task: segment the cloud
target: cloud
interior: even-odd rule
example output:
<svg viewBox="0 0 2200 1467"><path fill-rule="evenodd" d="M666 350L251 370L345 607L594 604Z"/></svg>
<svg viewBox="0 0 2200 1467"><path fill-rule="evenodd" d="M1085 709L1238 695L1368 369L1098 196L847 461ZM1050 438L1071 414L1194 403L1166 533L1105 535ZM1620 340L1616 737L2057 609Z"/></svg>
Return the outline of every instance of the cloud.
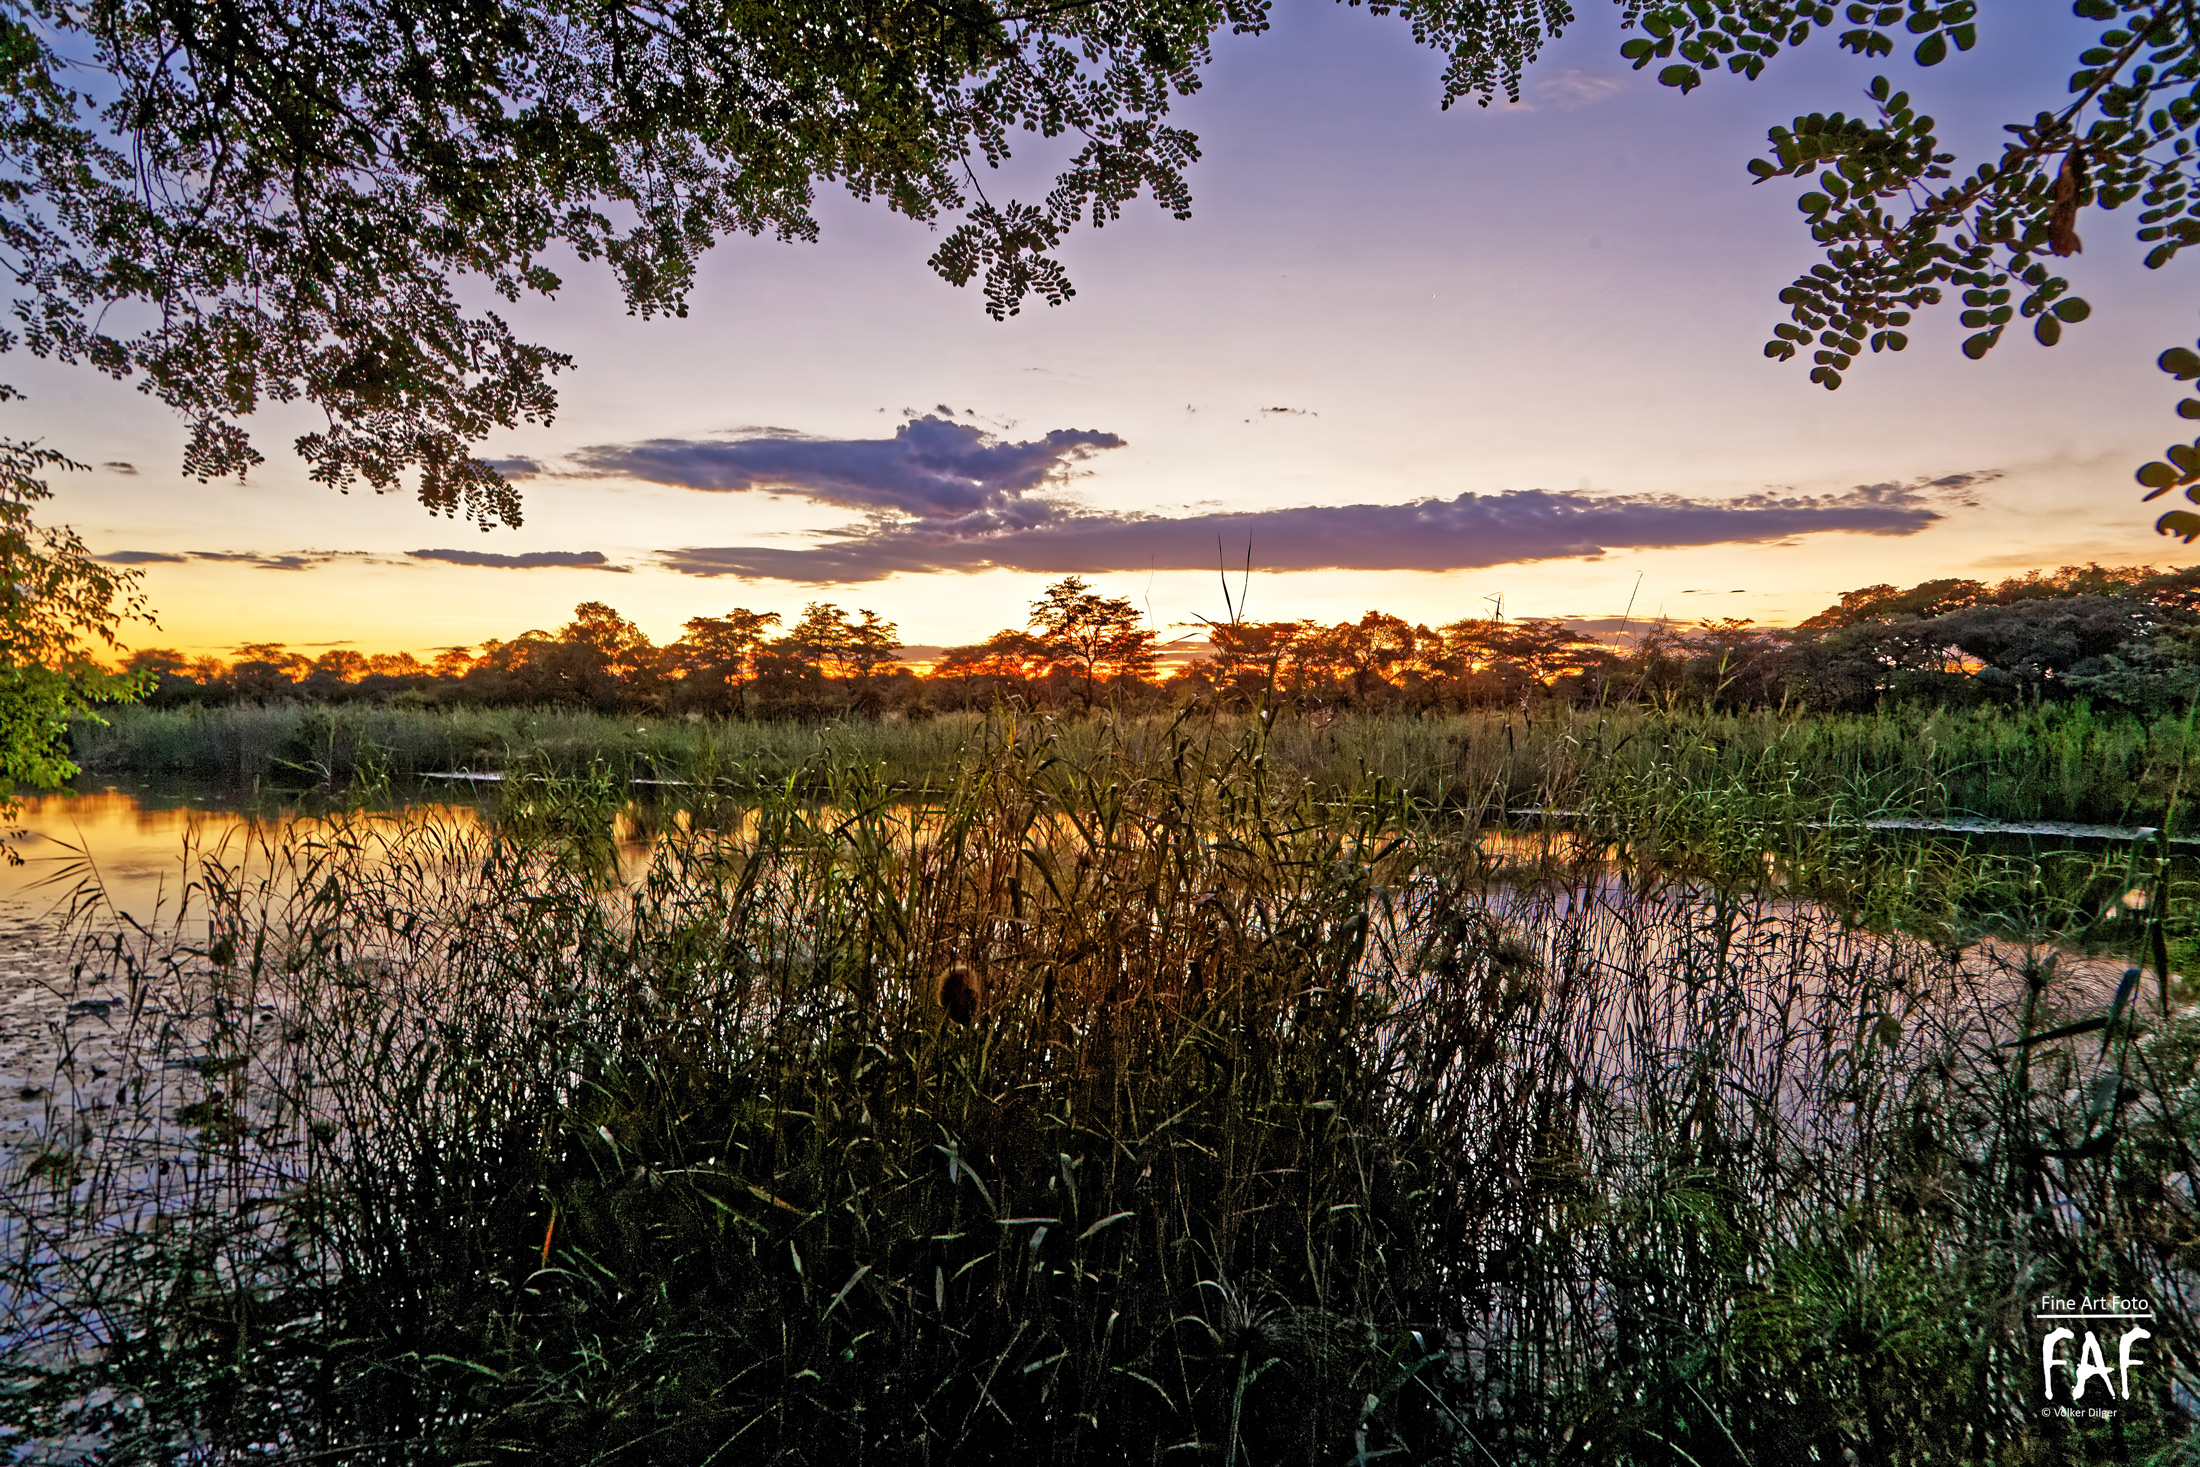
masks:
<svg viewBox="0 0 2200 1467"><path fill-rule="evenodd" d="M1034 500L1026 523L1006 524L996 515L943 524L883 523L844 531L811 548L693 547L660 552L659 563L680 573L826 583L874 580L890 574L997 568L1051 574L1141 570L1213 570L1219 541L1240 557L1249 541L1255 566L1268 570L1450 571L1557 558L1594 558L1611 550L1767 542L1814 532L1914 535L1942 517L1925 485L1877 484L1831 495L1759 494L1719 502L1671 496L1606 496L1536 490L1389 505L1316 506L1255 512L1136 517L1065 514Z"/></svg>
<svg viewBox="0 0 2200 1467"><path fill-rule="evenodd" d="M574 458L590 472L714 492L779 490L874 514L899 513L943 531L969 532L1012 529L1054 516L1055 510L1022 497L1095 452L1123 446L1119 435L1094 430L1062 429L1028 441L1000 441L973 425L928 415L907 420L890 439L814 439L781 431L730 440L661 439L584 448Z"/></svg>
<svg viewBox="0 0 2200 1467"><path fill-rule="evenodd" d="M136 565L158 563L184 563L188 558L184 555L175 553L139 550L121 550L93 557L103 563L122 565Z"/></svg>
<svg viewBox="0 0 2200 1467"><path fill-rule="evenodd" d="M118 474L127 475L135 475L139 472L133 463L125 461L106 461L101 464L102 468Z"/></svg>
<svg viewBox="0 0 2200 1467"><path fill-rule="evenodd" d="M1574 110L1600 102L1620 91L1622 84L1619 80L1569 68L1534 85L1533 93L1537 98L1550 102L1563 110Z"/></svg>
<svg viewBox="0 0 2200 1467"><path fill-rule="evenodd" d="M601 551L546 551L507 555L459 549L428 549L407 552L403 559L362 551L305 550L281 553L194 550L179 552L120 550L94 557L102 562L115 565L176 564L207 562L270 570L302 571L341 561L378 565L401 565L422 559L460 565L523 568L559 567L622 571L630 568L611 564Z"/></svg>
<svg viewBox="0 0 2200 1467"><path fill-rule="evenodd" d="M301 552L279 553L190 551L187 556L193 560L247 565L253 568L286 571L300 571L343 560L377 561L369 552L306 550Z"/></svg>
<svg viewBox="0 0 2200 1467"><path fill-rule="evenodd" d="M520 481L534 478L542 473L542 466L534 460L523 457L484 460L488 467L492 468L508 481Z"/></svg>
<svg viewBox="0 0 2200 1467"><path fill-rule="evenodd" d="M196 561L236 564L262 569L297 571L343 560L375 564L395 563L365 551L306 550L286 553L274 553L194 550L181 552L167 552L144 550L120 550L93 557L106 564L137 565L163 563L181 564Z"/></svg>
<svg viewBox="0 0 2200 1467"><path fill-rule="evenodd" d="M442 562L462 566L524 569L547 568L574 568L626 572L628 567L611 564L603 553L594 551L537 551L510 555L458 549L422 549L406 552L411 559Z"/></svg>

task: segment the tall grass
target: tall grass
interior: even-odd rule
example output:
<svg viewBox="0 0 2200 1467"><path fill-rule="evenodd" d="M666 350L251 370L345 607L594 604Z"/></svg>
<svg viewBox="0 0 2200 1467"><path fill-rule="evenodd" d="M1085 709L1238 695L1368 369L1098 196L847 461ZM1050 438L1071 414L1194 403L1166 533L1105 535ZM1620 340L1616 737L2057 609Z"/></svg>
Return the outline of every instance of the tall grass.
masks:
<svg viewBox="0 0 2200 1467"><path fill-rule="evenodd" d="M1862 1463L2171 1460L2194 1408L2200 1022L2075 976L2048 950L1921 941L1854 926L1762 879L1761 847L1689 877L1610 867L1588 844L1532 862L1376 779L1335 801L1275 772L1283 736L1191 721L1122 733L996 721L937 801L913 806L869 763L812 770L827 799L696 800L664 825L647 871L621 874L602 836L624 795L613 781L522 788L496 830L355 818L205 857L185 913L87 954L137 1057L16 1161L6 1194L8 1354L0 1417L21 1441L94 1440L116 1461L575 1462L1093 1462ZM2108 1422L2040 1415L2036 1297L2086 1291L2146 1295L2159 1315L2134 1397Z"/></svg>
<svg viewBox="0 0 2200 1467"><path fill-rule="evenodd" d="M1272 769L1342 791L1377 775L1418 798L1500 810L1549 799L1576 806L1616 778L1757 779L1777 770L1787 792L1820 817L1837 809L2156 825L2169 816L2178 773L2200 755L2200 737L2187 719L2100 713L2074 703L2023 709L1896 709L1865 715L1551 707L1423 716L1279 713L1266 739ZM704 722L559 711L291 704L264 707L117 710L106 724L73 731L74 759L93 775L204 778L295 787L344 783L362 772L405 779L436 770L528 767L578 775L598 765L622 775L728 779L759 787L803 776L823 761L880 766L885 780L911 789L946 790L972 754L982 755L991 724L983 715L955 713L926 720L819 725ZM1092 758L1112 739L1164 739L1170 716L1124 720L1063 718L1050 725L1062 746ZM2185 800L2179 830L2200 829Z"/></svg>

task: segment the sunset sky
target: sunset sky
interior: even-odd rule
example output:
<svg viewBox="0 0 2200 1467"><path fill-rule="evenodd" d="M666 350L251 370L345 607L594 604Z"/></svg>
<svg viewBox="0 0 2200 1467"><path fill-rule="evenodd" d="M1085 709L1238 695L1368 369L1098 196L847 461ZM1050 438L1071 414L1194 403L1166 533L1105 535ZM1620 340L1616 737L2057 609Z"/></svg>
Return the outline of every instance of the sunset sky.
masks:
<svg viewBox="0 0 2200 1467"><path fill-rule="evenodd" d="M1989 18L1979 49L1926 73L1813 44L1753 83L1722 77L1685 99L1621 62L1616 14L1598 6L1530 73L1523 106L1438 110L1440 62L1395 21L1315 0L1286 0L1269 36L1221 40L1206 90L1180 109L1205 146L1188 223L1144 205L1066 248L1077 299L999 323L924 266L937 237L881 208L825 197L818 245L730 241L712 255L684 321L630 320L604 273L573 265L562 297L510 312L526 335L577 355L554 425L495 438L484 453L527 466L525 528L484 534L410 500L312 486L287 444L314 420L279 409L254 421L267 464L246 483L199 484L179 474L182 426L127 385L19 358L0 374L29 393L5 424L99 467L58 481L58 511L99 553L143 567L160 628L134 628L133 643L222 653L245 641L419 651L559 625L579 600L606 600L667 641L685 618L738 606L796 614L812 599L877 610L917 644L965 643L1020 622L1040 586L1072 570L1144 606L1165 631L1224 613L1214 560L1253 561L1249 615L1337 620L1377 607L1433 624L1502 607L1508 615L1732 617L1791 623L1855 586L2064 564L2200 561L2153 530L2130 471L2176 436L2175 389L2152 358L2200 332L2187 262L2152 275L2138 267L2131 211L2080 219L2087 251L2066 270L2096 312L2049 352L2016 333L1983 365L1962 360L1952 311L1930 315L1903 356L1867 358L1835 395L1761 356L1781 286L1815 259L1788 181L1753 188L1743 168L1769 125L1811 110L1856 110L1877 71L1910 88L1967 162L2064 91L2081 30L2058 2ZM1059 155L1037 145L991 193L1037 196Z"/></svg>

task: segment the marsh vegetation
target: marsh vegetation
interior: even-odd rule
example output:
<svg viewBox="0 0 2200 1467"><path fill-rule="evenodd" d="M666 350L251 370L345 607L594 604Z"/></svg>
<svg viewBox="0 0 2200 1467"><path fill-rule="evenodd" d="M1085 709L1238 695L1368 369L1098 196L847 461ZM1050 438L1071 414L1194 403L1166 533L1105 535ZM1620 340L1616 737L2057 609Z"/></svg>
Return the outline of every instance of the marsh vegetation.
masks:
<svg viewBox="0 0 2200 1467"><path fill-rule="evenodd" d="M1744 721L1664 729L1654 758L1591 723L1475 727L1414 782L1381 771L1426 725L1320 726L1225 717L1057 723L1009 715L905 731L940 741L935 775L910 781L861 743L767 782L702 779L649 817L647 861L621 863L613 832L629 795L612 771L508 783L497 820L442 826L360 812L202 853L182 908L121 932L87 922L78 1012L125 1031L107 1074L60 1065L41 1142L7 1161L5 1425L15 1443L93 1443L117 1461L1003 1462L1913 1463L2180 1460L2194 1415L2200 1022L2173 973L2189 897L2158 842L2053 863L1866 833L1841 811L1911 804L1946 785L1826 776ZM2046 1293L2146 1297L2154 1331L2112 1419L2043 1417L2035 1301ZM1460 762L1505 748L1505 800L1577 809L1571 829L1504 835Z"/></svg>
<svg viewBox="0 0 2200 1467"><path fill-rule="evenodd" d="M1269 769L1340 794L1376 777L1423 803L1503 812L1545 805L1576 809L1623 775L1661 789L1723 784L1801 815L1959 814L2013 821L2062 820L2196 829L2193 799L2172 807L2181 775L2200 755L2200 733L2185 714L2146 717L2079 704L1944 710L1915 704L1856 714L1623 706L1472 709L1440 714L1338 711L1197 714L1222 737L1249 738L1259 722ZM224 708L122 708L73 731L73 756L91 779L210 782L228 789L333 794L386 778L403 785L431 772L462 770L679 779L750 792L794 782L816 788L826 769L861 766L907 792L950 790L970 760L991 757L993 715L972 711L915 719L791 722L661 719L552 708L433 709L285 703ZM1045 716L1057 747L1079 760L1165 740L1178 715L1167 710L1141 714Z"/></svg>

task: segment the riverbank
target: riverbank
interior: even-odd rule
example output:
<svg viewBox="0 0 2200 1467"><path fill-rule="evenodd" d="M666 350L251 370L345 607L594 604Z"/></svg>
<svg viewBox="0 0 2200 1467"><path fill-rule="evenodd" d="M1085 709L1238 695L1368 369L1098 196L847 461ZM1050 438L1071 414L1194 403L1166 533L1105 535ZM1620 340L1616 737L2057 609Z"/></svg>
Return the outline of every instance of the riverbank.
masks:
<svg viewBox="0 0 2200 1467"><path fill-rule="evenodd" d="M1730 787L1819 819L1838 812L2153 826L2200 832L2200 817L2178 778L2200 752L2190 718L2147 718L2068 704L2033 709L1891 710L1867 715L1544 708L1437 715L1278 713L1265 743L1270 776L1343 791L1375 777L1423 802L1501 810L1532 806L1581 807L1629 781ZM632 718L560 710L278 706L115 710L106 726L81 725L71 733L74 756L89 776L149 780L193 778L237 786L328 790L447 771L590 772L707 782L748 789L820 782L828 768L867 768L896 789L944 791L973 757L983 758L999 726L980 714L826 724ZM1113 715L1027 717L1024 737L1041 728L1073 757L1118 744L1135 749L1164 743L1177 715ZM1250 727L1248 715L1190 713L1191 724L1230 737Z"/></svg>

